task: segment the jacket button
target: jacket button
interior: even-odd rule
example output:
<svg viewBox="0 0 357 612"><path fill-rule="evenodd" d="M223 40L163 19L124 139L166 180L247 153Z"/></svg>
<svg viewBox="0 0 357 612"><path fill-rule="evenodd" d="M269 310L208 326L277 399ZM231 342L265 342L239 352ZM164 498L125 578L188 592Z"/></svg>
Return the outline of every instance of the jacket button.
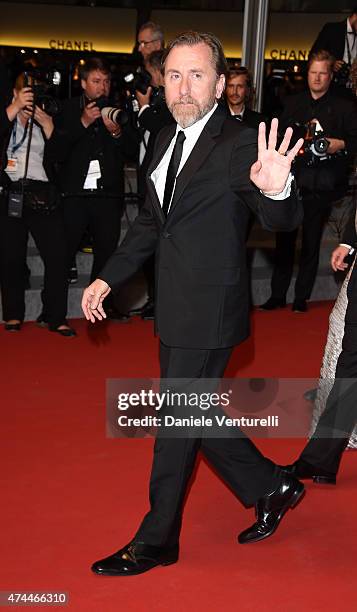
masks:
<svg viewBox="0 0 357 612"><path fill-rule="evenodd" d="M166 239L170 238L173 235L168 232L163 232L162 237Z"/></svg>

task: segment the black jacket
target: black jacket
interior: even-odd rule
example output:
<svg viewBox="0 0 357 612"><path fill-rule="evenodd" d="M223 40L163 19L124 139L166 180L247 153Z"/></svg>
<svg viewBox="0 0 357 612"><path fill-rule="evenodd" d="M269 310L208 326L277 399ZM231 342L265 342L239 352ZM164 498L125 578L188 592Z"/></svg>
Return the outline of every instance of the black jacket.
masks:
<svg viewBox="0 0 357 612"><path fill-rule="evenodd" d="M328 51L334 56L336 60L342 60L344 55L345 40L347 24L346 19L341 22L334 22L325 24L319 33L311 49L310 54L322 50Z"/></svg>
<svg viewBox="0 0 357 612"><path fill-rule="evenodd" d="M324 136L344 140L348 156L338 155L328 160L319 162L312 168L306 168L304 156L298 156L295 165L295 173L298 185L311 190L330 192L330 198L334 199L343 195L343 191L347 186L350 157L357 153L357 112L356 102L336 95L329 90L326 94L317 100L313 100L308 90L286 97L284 109L280 117L280 127L281 135L289 125L294 128L297 123L303 125L315 118L320 122L324 132ZM301 136L303 131L299 130L295 137Z"/></svg>
<svg viewBox="0 0 357 612"><path fill-rule="evenodd" d="M349 154L353 154L357 153L357 106L353 101L342 98L329 91L323 96L317 100L313 100L308 89L304 91L287 97L284 102L285 103L283 111L280 117L280 130L283 131L289 126L293 127L297 123L304 124L315 118L319 120L326 136L344 140L346 144L346 148Z"/></svg>
<svg viewBox="0 0 357 612"><path fill-rule="evenodd" d="M124 174L123 170L125 159L136 160L138 149L138 136L132 128L124 128L122 136L115 138L109 133L102 121L98 120L87 128L82 125L81 118L84 106L83 95L66 101L60 114L56 119L56 127L61 138L54 142L51 153L59 163L59 179L61 191L66 195L88 195L88 190L82 190L91 160L98 159L101 171L101 177L96 193L103 195L124 196Z"/></svg>
<svg viewBox="0 0 357 612"><path fill-rule="evenodd" d="M246 262L246 232L251 210L257 214L264 228L271 230L292 230L300 224L302 216L300 205L294 193L284 201L274 201L263 196L249 179L250 167L257 157L257 133L240 122L231 120L220 106L206 124L186 163L177 178L176 188L168 217L164 216L151 176L152 171L157 167L174 135L176 124L163 129L157 140L153 159L148 171L148 195L144 206L122 244L106 265L100 276L115 290L133 274L152 253L156 250L156 330L165 344L175 347L194 348L212 348L229 347L242 341L249 335L249 298Z"/></svg>

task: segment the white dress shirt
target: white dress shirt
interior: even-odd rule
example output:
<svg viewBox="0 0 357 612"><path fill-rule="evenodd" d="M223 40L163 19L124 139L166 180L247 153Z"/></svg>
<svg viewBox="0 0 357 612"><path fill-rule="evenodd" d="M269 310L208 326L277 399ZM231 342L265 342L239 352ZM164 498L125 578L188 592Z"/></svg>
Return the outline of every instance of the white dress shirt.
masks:
<svg viewBox="0 0 357 612"><path fill-rule="evenodd" d="M20 147L13 151L17 143L20 143L24 135L25 129L18 117L16 117L13 130L11 134L7 152L8 159L14 157L17 161L16 172L10 172L5 167L5 171L13 182L21 179L24 175L26 154L29 132L28 128L26 136ZM31 142L27 176L30 179L48 182L48 178L43 167L43 161L45 141L40 127L34 122ZM14 132L16 135L14 144L13 136Z"/></svg>
<svg viewBox="0 0 357 612"><path fill-rule="evenodd" d="M178 132L183 131L186 137L184 142L181 160L176 177L176 180L199 138L206 124L215 111L218 106L216 102L212 109L203 117L187 128L183 128L177 124L175 133L162 159L151 175L161 206L162 206L164 197L166 177L169 164ZM282 200L288 198L290 194L293 177L290 173L285 186L282 192L274 196L266 196L276 200ZM174 193L175 189L176 181L172 192Z"/></svg>

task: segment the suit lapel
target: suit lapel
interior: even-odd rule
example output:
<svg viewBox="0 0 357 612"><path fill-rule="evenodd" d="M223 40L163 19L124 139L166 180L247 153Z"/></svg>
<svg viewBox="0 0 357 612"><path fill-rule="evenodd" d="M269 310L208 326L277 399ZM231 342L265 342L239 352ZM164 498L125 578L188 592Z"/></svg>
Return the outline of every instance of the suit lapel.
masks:
<svg viewBox="0 0 357 612"><path fill-rule="evenodd" d="M194 175L203 164L216 144L216 138L221 132L223 123L227 116L227 111L220 107L218 107L203 129L199 138L185 164L177 177L176 185L172 202L170 208L168 218L171 216L179 200L188 184Z"/></svg>
<svg viewBox="0 0 357 612"><path fill-rule="evenodd" d="M152 161L148 168L147 175L147 182L153 206L162 224L166 223L166 218L162 210L162 207L158 198L157 194L156 189L151 178L152 173L160 163L171 141L174 136L176 129L176 122L167 128L159 142L154 154Z"/></svg>

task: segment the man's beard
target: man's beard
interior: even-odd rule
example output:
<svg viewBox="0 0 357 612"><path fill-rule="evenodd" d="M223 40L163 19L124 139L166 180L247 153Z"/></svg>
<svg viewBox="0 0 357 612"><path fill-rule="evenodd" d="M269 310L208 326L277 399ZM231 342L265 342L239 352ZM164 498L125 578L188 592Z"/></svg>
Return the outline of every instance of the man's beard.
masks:
<svg viewBox="0 0 357 612"><path fill-rule="evenodd" d="M213 107L216 100L214 91L212 95L201 105L195 100L189 96L183 97L175 101L168 107L176 122L183 128L189 127L205 116Z"/></svg>

